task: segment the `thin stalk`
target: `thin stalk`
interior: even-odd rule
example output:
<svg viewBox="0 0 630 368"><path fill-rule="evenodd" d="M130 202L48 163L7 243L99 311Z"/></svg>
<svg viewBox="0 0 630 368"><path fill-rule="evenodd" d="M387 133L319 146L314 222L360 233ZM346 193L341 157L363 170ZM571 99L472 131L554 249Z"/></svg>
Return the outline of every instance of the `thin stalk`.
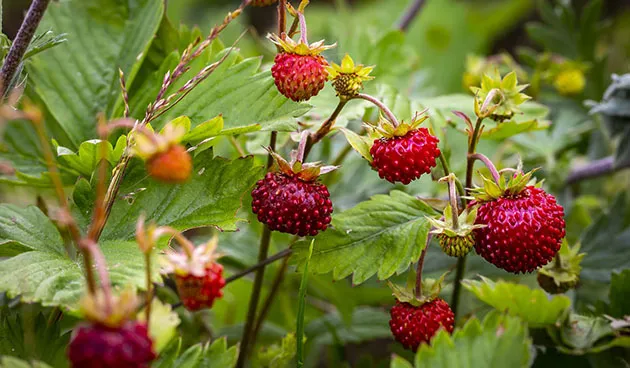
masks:
<svg viewBox="0 0 630 368"><path fill-rule="evenodd" d="M474 129L469 141L465 187L467 196L472 186L472 182L475 159L471 158L470 156L475 153L481 129L483 118L477 118ZM467 255L458 258L451 301L451 307L456 319L459 305L459 300L461 292L461 282L465 273Z"/></svg>
<svg viewBox="0 0 630 368"><path fill-rule="evenodd" d="M275 276L269 293L265 299L263 303L254 328L252 340L251 345L255 345L257 337L260 331L268 313L272 305L276 295L279 290L284 278L285 273L288 265L289 257L284 257L282 262Z"/></svg>
<svg viewBox="0 0 630 368"><path fill-rule="evenodd" d="M72 216L70 211L69 206L59 173L54 161L52 149L42 120L41 113L38 112L27 116L34 125L41 143L42 149L49 173L55 189L57 198L63 213L63 223L67 226L74 243L78 250L82 253L83 257L86 276L86 281L89 292L93 294L96 289L96 284L92 266L92 259L88 250L81 246L82 238L81 233L75 220Z"/></svg>
<svg viewBox="0 0 630 368"><path fill-rule="evenodd" d="M243 368L251 348L250 344L253 338L253 331L256 315L257 308L259 301L263 283L265 267L259 267L256 271L251 297L249 303L247 316L243 331L240 350L236 366L236 368ZM271 240L271 231L267 226L263 225L263 231L261 237L258 258L258 263L262 262L267 258ZM272 130L269 147L271 152L275 150L277 138L277 132ZM267 163L267 171L273 166L273 156L269 152Z"/></svg>
<svg viewBox="0 0 630 368"><path fill-rule="evenodd" d="M292 252L293 251L289 248L283 250L248 268L240 272L225 279L226 284L237 280L247 275L280 259L288 259Z"/></svg>
<svg viewBox="0 0 630 368"><path fill-rule="evenodd" d="M452 216L452 225L454 230L457 230L459 227L459 200L457 194L456 186L455 184L456 180L454 175L450 174L448 182L449 192L449 197L451 206Z"/></svg>
<svg viewBox="0 0 630 368"><path fill-rule="evenodd" d="M25 54L39 24L51 0L33 0L7 55L0 71L0 96L4 96L8 90L11 83Z"/></svg>
<svg viewBox="0 0 630 368"><path fill-rule="evenodd" d="M422 252L419 260L418 260L416 272L416 277L415 294L417 298L421 297L422 293L422 277L423 265L425 257L427 250L428 247L432 237L432 234L429 234L426 245Z"/></svg>
<svg viewBox="0 0 630 368"><path fill-rule="evenodd" d="M311 149L313 145L317 143L323 139L330 131L334 125L336 119L339 115L347 103L349 101L344 99L339 102L337 106L331 115L320 127L315 133L310 136L307 142L305 149L305 156L307 156Z"/></svg>
<svg viewBox="0 0 630 368"><path fill-rule="evenodd" d="M144 254L145 258L145 275L147 284L146 285L147 290L146 293L146 312L147 330L150 325L151 307L153 295L153 284L151 280L151 276L152 272L151 267L151 251L149 251Z"/></svg>
<svg viewBox="0 0 630 368"><path fill-rule="evenodd" d="M498 184L500 180L500 174L496 167L488 157L480 153L475 153L471 155L468 156L474 160L479 160L483 162L489 170L492 176L494 181Z"/></svg>
<svg viewBox="0 0 630 368"><path fill-rule="evenodd" d="M91 256L95 264L101 283L101 289L104 295L106 303L107 313L109 314L113 312L113 307L112 305L113 297L111 289L111 281L107 267L106 260L97 243L87 237L81 240L81 247L86 250Z"/></svg>
<svg viewBox="0 0 630 368"><path fill-rule="evenodd" d="M278 26L278 36L280 36L284 33L286 32L286 4L287 0L279 0L277 8Z"/></svg>
<svg viewBox="0 0 630 368"><path fill-rule="evenodd" d="M372 103L381 109L386 116L394 125L398 127L399 123L392 111L383 103L379 100L374 97L367 94L360 93L355 96L351 98L355 99L358 98L366 100Z"/></svg>
<svg viewBox="0 0 630 368"><path fill-rule="evenodd" d="M307 34L307 26L305 18L303 13L299 11L298 10L297 16L299 21L300 33L300 39L301 43L308 45Z"/></svg>
<svg viewBox="0 0 630 368"><path fill-rule="evenodd" d="M438 157L442 166L444 174L444 176L448 176L451 174L451 170L443 154L442 151ZM459 180L455 180L456 187L459 194L461 196L465 195L465 190L463 186Z"/></svg>
<svg viewBox="0 0 630 368"><path fill-rule="evenodd" d="M401 18L398 25L398 29L404 32L406 32L415 18L416 18L424 4L426 0L412 0L410 5Z"/></svg>

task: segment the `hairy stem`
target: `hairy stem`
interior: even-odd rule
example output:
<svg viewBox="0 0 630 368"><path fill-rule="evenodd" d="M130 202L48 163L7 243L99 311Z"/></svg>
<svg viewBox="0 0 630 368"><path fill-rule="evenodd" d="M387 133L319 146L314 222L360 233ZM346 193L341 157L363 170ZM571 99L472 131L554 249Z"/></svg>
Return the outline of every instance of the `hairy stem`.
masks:
<svg viewBox="0 0 630 368"><path fill-rule="evenodd" d="M366 100L372 103L381 109L381 110L392 123L393 125L398 127L399 123L392 111L383 103L379 100L374 97L367 94L360 93L353 97L351 97L355 99L358 98Z"/></svg>
<svg viewBox="0 0 630 368"><path fill-rule="evenodd" d="M313 145L317 143L323 139L330 131L334 125L336 119L344 108L348 101L344 99L345 100L341 100L331 115L320 127L314 134L310 135L305 148L304 156L307 156L311 149Z"/></svg>
<svg viewBox="0 0 630 368"><path fill-rule="evenodd" d="M259 314L253 331L253 335L251 344L255 345L257 337L260 331L277 293L280 289L280 287L284 279L284 276L286 272L289 258L285 257L276 274L272 284L271 289L269 293L263 302L261 310Z"/></svg>
<svg viewBox="0 0 630 368"><path fill-rule="evenodd" d="M449 198L451 206L452 216L452 221L453 229L456 230L459 228L459 200L457 194L456 186L455 184L456 180L453 174L449 174L448 180L449 194Z"/></svg>
<svg viewBox="0 0 630 368"><path fill-rule="evenodd" d="M492 176L495 183L499 184L500 178L500 174L496 167L488 157L480 153L475 153L468 156L474 160L479 160L483 162L489 170Z"/></svg>
<svg viewBox="0 0 630 368"><path fill-rule="evenodd" d="M448 176L451 174L451 170L443 154L442 151L438 157L442 166L444 174L444 176ZM465 190L463 186L459 180L455 180L456 187L459 195L461 196L465 195Z"/></svg>
<svg viewBox="0 0 630 368"><path fill-rule="evenodd" d="M240 272L225 279L226 284L237 280L251 273L276 261L280 259L288 259L292 252L291 248L287 248L279 252L252 266Z"/></svg>
<svg viewBox="0 0 630 368"><path fill-rule="evenodd" d="M429 234L427 240L425 247L422 252L417 264L416 275L415 294L417 298L421 297L422 293L422 274L424 261L427 250L427 249L432 238L432 234Z"/></svg>
<svg viewBox="0 0 630 368"><path fill-rule="evenodd" d="M10 85L29 45L40 22L51 0L33 0L29 9L24 19L0 70L0 96L4 96L8 91Z"/></svg>
<svg viewBox="0 0 630 368"><path fill-rule="evenodd" d="M297 16L298 16L300 31L300 42L304 44L308 45L307 34L307 26L305 18L303 13L299 11L298 10Z"/></svg>
<svg viewBox="0 0 630 368"><path fill-rule="evenodd" d="M409 6L401 18L398 24L398 29L404 32L406 32L415 18L416 18L424 4L426 0L412 0Z"/></svg>
<svg viewBox="0 0 630 368"><path fill-rule="evenodd" d="M466 179L465 187L467 196L472 186L473 173L475 160L476 159L469 157L475 153L481 129L483 118L477 118L474 129L469 139L468 156L467 160ZM456 319L459 306L459 300L461 292L461 282L465 273L467 255L458 258L451 301L451 307Z"/></svg>

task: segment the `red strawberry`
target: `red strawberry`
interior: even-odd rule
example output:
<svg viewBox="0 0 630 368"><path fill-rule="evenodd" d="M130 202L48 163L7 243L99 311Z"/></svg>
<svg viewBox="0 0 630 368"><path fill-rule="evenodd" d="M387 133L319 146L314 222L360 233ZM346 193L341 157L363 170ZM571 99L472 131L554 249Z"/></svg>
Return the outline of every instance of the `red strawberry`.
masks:
<svg viewBox="0 0 630 368"><path fill-rule="evenodd" d="M252 0L251 5L255 7L262 7L271 5L277 2L277 0Z"/></svg>
<svg viewBox="0 0 630 368"><path fill-rule="evenodd" d="M328 64L324 58L320 55L301 55L294 53L283 52L276 55L272 69L271 69L275 84L280 92L285 96L295 101L305 101L316 95L324 88L328 75L326 68Z"/></svg>
<svg viewBox="0 0 630 368"><path fill-rule="evenodd" d="M202 276L197 276L193 274L180 275L176 273L175 279L179 295L182 302L187 309L193 311L205 308L211 308L215 299L223 296L222 288L225 286L225 280L222 276L223 266L217 263L213 263L205 267L205 274Z"/></svg>
<svg viewBox="0 0 630 368"><path fill-rule="evenodd" d="M564 209L557 203L555 197L534 186L525 186L531 174L524 175L520 174L508 183L508 188L495 191L498 196L481 199L482 203L478 209L476 223L486 227L475 229L476 252L492 264L509 272L516 273L523 273L530 272L548 263L556 254L560 248L562 240L565 235Z"/></svg>
<svg viewBox="0 0 630 368"><path fill-rule="evenodd" d="M418 178L423 174L430 173L431 169L436 166L436 158L441 154L438 145L439 140L434 136L430 134L426 128L419 128L408 131L404 136L393 136L389 138L382 138L375 140L370 152L373 158L372 166L378 171L380 177L385 179L393 183L397 182L401 182L405 185Z"/></svg>
<svg viewBox="0 0 630 368"><path fill-rule="evenodd" d="M148 367L150 362L157 358L151 340L148 335L147 328L144 324L133 321L129 321L118 327L109 327L99 324L87 324L79 327L73 332L73 336L68 348L67 354L73 368L107 368L111 367L130 368L137 368Z"/></svg>
<svg viewBox="0 0 630 368"><path fill-rule="evenodd" d="M326 68L328 65L327 61L320 55L321 52L334 46L325 46L323 40L309 45L306 36L306 29L301 29L305 26L305 22L300 22L301 32L301 40L297 42L288 37L284 34L279 37L275 35L269 35L270 40L283 50L276 55L271 71L276 85L280 93L289 98L295 101L302 101L307 100L316 95L323 89L328 76L328 72ZM299 17L303 20L303 14L299 13Z"/></svg>
<svg viewBox="0 0 630 368"><path fill-rule="evenodd" d="M303 236L310 235L314 236L320 231L325 230L331 221L331 216L333 209L329 193L325 185L314 181L305 181L296 176L292 176L282 173L268 173L263 180L258 181L256 188L252 192L252 210L258 217L259 221L266 224L272 230Z"/></svg>
<svg viewBox="0 0 630 368"><path fill-rule="evenodd" d="M444 328L447 332L452 333L454 326L454 315L449 305L443 299L436 298L419 306L415 306L409 303L397 300L395 306L390 310L391 319L389 323L394 338L406 348L415 352L422 343L429 344L431 340L440 328Z"/></svg>
<svg viewBox="0 0 630 368"><path fill-rule="evenodd" d="M165 152L157 152L146 161L146 169L150 176L157 180L169 183L181 183L187 181L190 176L192 168L192 160L190 155L184 146L178 144L170 146Z"/></svg>

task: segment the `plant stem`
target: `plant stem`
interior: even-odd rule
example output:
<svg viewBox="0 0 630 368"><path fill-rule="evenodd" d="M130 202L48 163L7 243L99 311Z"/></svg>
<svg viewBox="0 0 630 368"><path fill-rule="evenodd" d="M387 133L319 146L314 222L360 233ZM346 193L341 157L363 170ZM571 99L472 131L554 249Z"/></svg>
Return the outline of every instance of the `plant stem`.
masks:
<svg viewBox="0 0 630 368"><path fill-rule="evenodd" d="M145 274L147 283L146 288L147 288L146 295L146 314L147 330L150 325L151 307L153 295L153 285L151 279L151 273L152 275L151 266L151 251L149 251L144 254L145 258L145 269L146 273Z"/></svg>
<svg viewBox="0 0 630 368"><path fill-rule="evenodd" d="M40 22L51 0L33 0L7 55L0 71L0 96L4 96L8 91L11 83L29 45Z"/></svg>
<svg viewBox="0 0 630 368"><path fill-rule="evenodd" d="M499 184L500 178L500 174L496 168L496 167L488 157L480 153L475 153L468 156L474 160L479 160L483 162L489 170L492 176L495 183Z"/></svg>
<svg viewBox="0 0 630 368"><path fill-rule="evenodd" d="M438 157L440 161L443 168L443 171L445 176L449 176L451 173L451 171L447 161L446 160L442 151ZM455 180L456 187L459 194L461 196L465 195L465 190L463 186L459 180Z"/></svg>
<svg viewBox="0 0 630 368"><path fill-rule="evenodd" d="M304 44L308 45L307 34L307 26L305 18L303 13L299 11L298 10L297 16L298 16L300 31L300 42Z"/></svg>
<svg viewBox="0 0 630 368"><path fill-rule="evenodd" d="M89 251L82 246L82 238L81 233L75 220L72 216L60 176L56 165L54 161L53 154L40 112L32 114L28 114L27 117L34 125L41 143L42 149L51 179L53 183L60 206L63 212L63 223L67 226L76 247L82 253L86 276L86 281L89 292L93 294L96 289L96 284L92 266L92 259Z"/></svg>
<svg viewBox="0 0 630 368"><path fill-rule="evenodd" d="M289 257L285 257L276 274L269 293L265 299L263 305L256 321L253 333L251 344L255 345L257 336L260 331L277 293L278 292L283 281L284 277L288 264Z"/></svg>
<svg viewBox="0 0 630 368"><path fill-rule="evenodd" d="M612 174L617 171L628 168L630 167L630 160L615 164L615 160L613 156L609 156L602 159L596 160L575 169L569 174L566 180L566 185L574 184L583 180L590 179Z"/></svg>
<svg viewBox="0 0 630 368"><path fill-rule="evenodd" d="M358 98L366 100L370 102L379 107L396 128L399 124L399 123L392 111L383 103L379 100L374 97L367 94L360 93L355 96L351 98L355 99Z"/></svg>
<svg viewBox="0 0 630 368"><path fill-rule="evenodd" d="M251 273L276 261L280 259L287 259L292 253L292 249L288 248L283 250L248 268L240 272L225 279L226 284L237 280Z"/></svg>
<svg viewBox="0 0 630 368"><path fill-rule="evenodd" d="M253 331L256 315L257 307L259 302L264 276L265 267L259 267L256 271L251 297L249 303L247 316L243 331L240 350L236 366L236 368L243 368L251 347L250 345L253 338ZM267 257L271 239L271 230L265 225L263 225L263 231L261 237L258 258L259 263L264 261ZM275 150L277 138L277 132L272 130L269 147L271 151ZM267 163L267 171L273 166L273 156L269 152Z"/></svg>
<svg viewBox="0 0 630 368"><path fill-rule="evenodd" d="M475 153L477 145L482 124L483 118L477 118L474 129L470 137L469 142L467 163L465 188L467 196L472 186L473 171L475 159L470 157L471 155ZM461 290L461 282L465 273L467 255L458 258L451 301L451 306L456 320L459 305L459 301Z"/></svg>
<svg viewBox="0 0 630 368"><path fill-rule="evenodd" d="M422 294L422 277L423 265L428 246L432 238L432 234L429 234L427 240L425 247L422 252L417 264L416 275L415 295L419 298Z"/></svg>
<svg viewBox="0 0 630 368"><path fill-rule="evenodd" d="M281 36L285 31L286 33L286 4L287 0L279 0L277 8L278 26L278 36Z"/></svg>
<svg viewBox="0 0 630 368"><path fill-rule="evenodd" d="M320 127L314 134L310 135L305 148L304 153L304 157L308 156L313 145L317 143L322 139L329 133L332 128L334 124L336 119L339 115L349 100L341 100L331 115Z"/></svg>
<svg viewBox="0 0 630 368"><path fill-rule="evenodd" d="M425 2L425 0L412 0L412 1L408 8L403 15L398 24L398 29L404 32L406 32L410 26L413 21L419 13Z"/></svg>
<svg viewBox="0 0 630 368"><path fill-rule="evenodd" d="M449 188L449 197L451 206L452 216L452 221L453 229L456 230L459 228L458 218L459 216L459 200L458 200L455 182L456 180L453 174L449 174L448 186Z"/></svg>

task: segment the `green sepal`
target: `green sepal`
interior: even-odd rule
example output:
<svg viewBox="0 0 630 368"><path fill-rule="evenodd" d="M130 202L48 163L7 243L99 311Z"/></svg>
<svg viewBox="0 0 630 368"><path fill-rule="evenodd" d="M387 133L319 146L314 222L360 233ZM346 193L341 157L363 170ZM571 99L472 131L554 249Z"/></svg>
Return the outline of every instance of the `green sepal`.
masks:
<svg viewBox="0 0 630 368"><path fill-rule="evenodd" d="M422 280L422 292L420 296L415 296L415 271L409 271L407 285L403 287L395 284L390 281L387 281L388 285L392 290L392 294L398 301L405 302L417 307L420 306L437 298L442 288L442 284L449 271L446 272L437 279L432 279L428 278Z"/></svg>
<svg viewBox="0 0 630 368"><path fill-rule="evenodd" d="M458 227L455 229L452 216L452 208L449 202L443 211L444 217L444 221L429 217L426 217L433 227L431 234L443 234L450 237L466 237L475 229L484 227L487 225L479 224L475 224L477 213L477 206L465 209L458 217Z"/></svg>
<svg viewBox="0 0 630 368"><path fill-rule="evenodd" d="M564 239L560 250L553 261L538 270L538 279L540 286L548 292L554 294L562 293L578 285L581 269L581 262L587 253L579 253L580 245L578 244L572 247L569 246L567 241Z"/></svg>
<svg viewBox="0 0 630 368"><path fill-rule="evenodd" d="M483 187L471 189L471 193L475 199L480 202L486 202L494 200L501 197L510 197L515 196L522 192L527 186L533 184L532 179L533 173L538 170L535 169L524 174L522 171L518 170L506 180L504 175L500 175L498 183L491 179L481 174L480 175L483 181Z"/></svg>
<svg viewBox="0 0 630 368"><path fill-rule="evenodd" d="M401 121L398 126L380 113L378 124L374 125L366 123L364 125L369 134L370 138L374 140L382 138L389 138L405 136L409 132L418 128L423 122L429 118L426 114L427 109L415 114L410 123L408 123Z"/></svg>

